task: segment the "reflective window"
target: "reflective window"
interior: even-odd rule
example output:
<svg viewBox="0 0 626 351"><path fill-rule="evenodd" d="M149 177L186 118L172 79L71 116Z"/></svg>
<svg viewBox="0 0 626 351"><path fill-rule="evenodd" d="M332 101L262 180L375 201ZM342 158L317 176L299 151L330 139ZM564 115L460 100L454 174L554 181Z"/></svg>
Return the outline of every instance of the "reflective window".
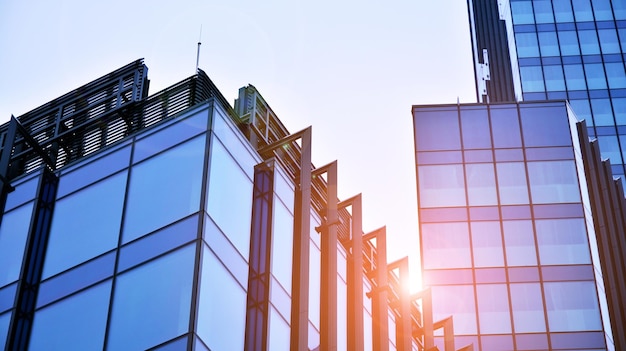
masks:
<svg viewBox="0 0 626 351"><path fill-rule="evenodd" d="M612 1L613 8L616 20L625 20L626 18L626 2L621 1L617 0L619 1Z"/></svg>
<svg viewBox="0 0 626 351"><path fill-rule="evenodd" d="M272 227L272 254L271 273L280 283L287 292L291 292L292 274L292 267L293 263L292 259L294 230L294 217L275 196L274 202L273 215L274 215Z"/></svg>
<svg viewBox="0 0 626 351"><path fill-rule="evenodd" d="M450 110L448 111L417 111L414 113L415 123L415 136L418 151L453 150L460 150L460 133L457 110Z"/></svg>
<svg viewBox="0 0 626 351"><path fill-rule="evenodd" d="M197 333L211 350L244 350L244 334L246 315L246 293L224 266L206 246L204 246L201 272L200 293L198 311Z"/></svg>
<svg viewBox="0 0 626 351"><path fill-rule="evenodd" d="M561 53L563 56L574 55L579 55L580 53L579 45L577 36L575 31L558 31L559 42L560 46Z"/></svg>
<svg viewBox="0 0 626 351"><path fill-rule="evenodd" d="M124 227L123 242L128 242L194 212L199 210L203 162L205 147L205 137L201 136L158 155L134 166L131 172Z"/></svg>
<svg viewBox="0 0 626 351"><path fill-rule="evenodd" d="M540 92L545 91L545 89L542 72L542 66L524 66L520 68L523 90L525 92Z"/></svg>
<svg viewBox="0 0 626 351"><path fill-rule="evenodd" d="M611 89L626 88L626 76L623 63L606 63L605 66L607 74L609 86Z"/></svg>
<svg viewBox="0 0 626 351"><path fill-rule="evenodd" d="M5 345L6 343L11 316L11 312L8 312L1 315L0 316L0 345Z"/></svg>
<svg viewBox="0 0 626 351"><path fill-rule="evenodd" d="M582 30L578 32L581 50L583 55L600 54L600 50L596 30Z"/></svg>
<svg viewBox="0 0 626 351"><path fill-rule="evenodd" d="M615 124L613 117L610 100L608 99L592 99L591 102L593 113L594 125L599 126L611 126Z"/></svg>
<svg viewBox="0 0 626 351"><path fill-rule="evenodd" d="M19 184L11 184L15 189L7 195L4 211L7 212L12 209L22 204L35 198L37 195L36 193L39 182L40 176L36 175L30 179Z"/></svg>
<svg viewBox="0 0 626 351"><path fill-rule="evenodd" d="M554 23L553 13L551 4L549 0L534 0L533 3L534 11L535 15L536 23Z"/></svg>
<svg viewBox="0 0 626 351"><path fill-rule="evenodd" d="M497 197L494 170L494 165L490 163L486 164L466 164L467 188L468 198L470 206L493 205L497 205Z"/></svg>
<svg viewBox="0 0 626 351"><path fill-rule="evenodd" d="M513 314L514 329L516 333L546 332L544 310L540 285L539 283L524 283L522 284L510 284L511 302Z"/></svg>
<svg viewBox="0 0 626 351"><path fill-rule="evenodd" d="M512 162L508 163L502 162L496 164L498 184L501 204L507 205L518 204L528 204L528 189L526 181L526 175L524 163L520 162Z"/></svg>
<svg viewBox="0 0 626 351"><path fill-rule="evenodd" d="M575 16L575 20L578 22L587 21L592 21L594 20L590 2L587 0L572 0L573 7Z"/></svg>
<svg viewBox="0 0 626 351"><path fill-rule="evenodd" d="M586 264L590 263L589 244L584 219L564 219L536 220L537 239L539 247L540 261L542 265L572 264Z"/></svg>
<svg viewBox="0 0 626 351"><path fill-rule="evenodd" d="M602 29L597 31L599 36L602 52L604 54L620 53L620 48L619 43L615 29Z"/></svg>
<svg viewBox="0 0 626 351"><path fill-rule="evenodd" d="M477 334L475 304L473 287L470 285L461 285L459 286L432 286L433 316L435 321L447 318L452 315L454 323L454 331L455 335Z"/></svg>
<svg viewBox="0 0 626 351"><path fill-rule="evenodd" d="M273 350L279 351L283 350L286 351L290 350L290 329L287 323L279 314L274 308L270 308L270 324L268 330L268 350Z"/></svg>
<svg viewBox="0 0 626 351"><path fill-rule="evenodd" d="M319 248L315 246L312 240L310 242L310 249L309 272L310 276L309 285L309 319L315 328L320 328L320 291L321 271L320 273L321 265L321 253ZM316 235L314 231L311 235Z"/></svg>
<svg viewBox="0 0 626 351"><path fill-rule="evenodd" d="M592 4L596 22L597 21L612 20L613 18L610 0L592 0Z"/></svg>
<svg viewBox="0 0 626 351"><path fill-rule="evenodd" d="M626 98L612 98L613 108L614 106L616 124L619 125L626 125Z"/></svg>
<svg viewBox="0 0 626 351"><path fill-rule="evenodd" d="M3 214L2 223L0 227L0 267L4 267L0 271L0 287L1 287L18 280L21 268L33 208L33 203L31 202L10 212Z"/></svg>
<svg viewBox="0 0 626 351"><path fill-rule="evenodd" d="M483 108L479 109L463 109L461 112L461 121L463 136L463 149L472 149L491 148L491 143L489 121L486 109Z"/></svg>
<svg viewBox="0 0 626 351"><path fill-rule="evenodd" d="M207 204L207 210L212 218L246 260L249 254L252 200L252 194L253 186L251 181L223 146L216 138L212 136L210 168Z"/></svg>
<svg viewBox="0 0 626 351"><path fill-rule="evenodd" d="M535 245L532 223L530 220L519 220L515 221L503 221L506 253L507 266L531 266L537 264Z"/></svg>
<svg viewBox="0 0 626 351"><path fill-rule="evenodd" d="M514 24L518 25L521 24L530 24L534 23L533 12L531 1L514 1L516 2L511 2L511 6Z"/></svg>
<svg viewBox="0 0 626 351"><path fill-rule="evenodd" d="M123 172L106 179L58 201L55 206L42 278L46 278L72 267L78 264L117 247L118 242L127 176L127 172ZM80 209L80 215L77 215L77 209Z"/></svg>
<svg viewBox="0 0 626 351"><path fill-rule="evenodd" d="M423 224L421 230L424 259L424 269L455 268L460 268L471 267L470 244L469 239L468 224L465 222L452 222L448 223Z"/></svg>
<svg viewBox="0 0 626 351"><path fill-rule="evenodd" d="M563 69L561 65L552 65L548 66L544 66L544 70L546 89L548 91L565 91L565 84L563 72Z"/></svg>
<svg viewBox="0 0 626 351"><path fill-rule="evenodd" d="M473 249L474 263L474 267L495 267L504 265L502 239L499 221L490 221L486 222L471 222L472 245Z"/></svg>
<svg viewBox="0 0 626 351"><path fill-rule="evenodd" d="M622 48L626 48L626 28L619 28L618 31L619 36L620 44Z"/></svg>
<svg viewBox="0 0 626 351"><path fill-rule="evenodd" d="M104 341L111 288L111 279L96 286L40 310L35 313L29 346L29 350L93 350L102 349Z"/></svg>
<svg viewBox="0 0 626 351"><path fill-rule="evenodd" d="M585 99L581 99L579 100L570 100L569 102L571 107L575 114L578 119L587 121L587 126L592 125L593 122L591 116L591 112L589 104L589 100Z"/></svg>
<svg viewBox="0 0 626 351"><path fill-rule="evenodd" d="M566 110L563 105L555 105L557 106L544 107L521 106L520 111L522 122L524 140L526 147L551 146L570 146L572 144L568 120Z"/></svg>
<svg viewBox="0 0 626 351"><path fill-rule="evenodd" d="M574 19L573 16L570 0L552 0L556 21L559 22L573 22Z"/></svg>
<svg viewBox="0 0 626 351"><path fill-rule="evenodd" d="M435 166L422 166L418 167L419 183L419 189L420 207L426 207L464 206L466 204L465 197L465 188L463 170L463 165L437 165Z"/></svg>
<svg viewBox="0 0 626 351"><path fill-rule="evenodd" d="M519 124L517 108L516 106L512 106L509 108L496 108L492 107L490 111L491 119L491 125L493 129L493 139L494 147L499 148L521 147L521 137L519 128Z"/></svg>
<svg viewBox="0 0 626 351"><path fill-rule="evenodd" d="M254 172L254 166L259 163L261 159L242 135L241 133L233 123L231 119L223 110L219 104L216 104L215 107L213 119L213 126L212 130L220 141L233 156L233 157L241 166L244 172L252 179Z"/></svg>
<svg viewBox="0 0 626 351"><path fill-rule="evenodd" d="M191 305L191 298L193 271L195 252L195 245L190 245L118 276L113 299L113 305L108 338L108 348L112 350L143 350L183 334L189 330L189 316Z"/></svg>
<svg viewBox="0 0 626 351"><path fill-rule="evenodd" d="M534 204L545 203L568 203L580 201L580 193L575 164L573 160L571 161L556 161L534 162L528 162L528 168L532 199Z"/></svg>
<svg viewBox="0 0 626 351"><path fill-rule="evenodd" d="M591 89L607 89L607 84L605 76L604 71L603 65L599 63L596 64L585 64L585 72L587 80L588 87L591 91Z"/></svg>
<svg viewBox="0 0 626 351"><path fill-rule="evenodd" d="M595 284L592 280L588 282L554 282L544 283L544 288L548 317L550 331L555 332L601 330L602 326L599 310Z"/></svg>
<svg viewBox="0 0 626 351"><path fill-rule="evenodd" d="M507 288L505 284L478 284L476 287L478 296L479 328L481 334L494 334L511 333L511 328Z"/></svg>
<svg viewBox="0 0 626 351"><path fill-rule="evenodd" d="M572 65L564 65L564 69L567 86L567 90L586 90L586 82L583 70L582 65L578 64L574 64Z"/></svg>
<svg viewBox="0 0 626 351"><path fill-rule="evenodd" d="M541 55L545 57L548 56L559 56L560 52L559 51L559 47L556 32L552 31L548 32L538 32L540 46L541 50Z"/></svg>
<svg viewBox="0 0 626 351"><path fill-rule="evenodd" d="M597 138L599 143L600 149L601 157L606 159L607 158L611 160L611 163L616 164L622 163L622 157L620 149L620 145L619 145L617 136L610 135L608 136L598 136Z"/></svg>
<svg viewBox="0 0 626 351"><path fill-rule="evenodd" d="M518 57L522 58L527 57L539 57L539 49L536 32L531 32L529 33L515 33L516 42Z"/></svg>

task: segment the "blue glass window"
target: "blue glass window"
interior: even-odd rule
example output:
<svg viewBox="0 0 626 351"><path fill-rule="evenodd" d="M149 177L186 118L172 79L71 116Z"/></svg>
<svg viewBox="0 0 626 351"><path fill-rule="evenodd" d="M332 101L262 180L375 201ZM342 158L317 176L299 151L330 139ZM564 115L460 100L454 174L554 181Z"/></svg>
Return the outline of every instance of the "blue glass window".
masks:
<svg viewBox="0 0 626 351"><path fill-rule="evenodd" d="M135 165L131 171L124 227L123 242L128 242L155 230L174 221L199 210L205 142L205 137L201 136L196 138L145 161Z"/></svg>
<svg viewBox="0 0 626 351"><path fill-rule="evenodd" d="M4 345L6 344L10 321L12 313L8 312L1 315L0 316L0 345Z"/></svg>
<svg viewBox="0 0 626 351"><path fill-rule="evenodd" d="M564 69L567 86L568 91L577 90L586 90L586 83L584 73L581 64L574 64L572 65L564 65Z"/></svg>
<svg viewBox="0 0 626 351"><path fill-rule="evenodd" d="M605 76L604 71L603 65L599 63L593 64L585 64L585 74L587 78L588 89L607 89L607 84Z"/></svg>
<svg viewBox="0 0 626 351"><path fill-rule="evenodd" d="M606 63L605 66L608 79L609 87L612 89L617 89L626 88L626 76L623 63L619 62L620 63Z"/></svg>
<svg viewBox="0 0 626 351"><path fill-rule="evenodd" d="M0 271L0 287L1 287L18 280L22 264L23 257L31 219L33 203L31 202L3 215L1 228L0 229L0 267L4 267Z"/></svg>
<svg viewBox="0 0 626 351"><path fill-rule="evenodd" d="M29 346L29 350L95 350L103 348L111 289L111 279L105 282L37 311L34 319Z"/></svg>
<svg viewBox="0 0 626 351"><path fill-rule="evenodd" d="M619 39L621 47L626 49L626 28L620 28L618 29Z"/></svg>
<svg viewBox="0 0 626 351"><path fill-rule="evenodd" d="M471 231L474 262L474 267L498 267L504 265L502 239L499 221L486 221L484 222L471 222Z"/></svg>
<svg viewBox="0 0 626 351"><path fill-rule="evenodd" d="M425 267L424 265L424 269L459 268L467 268L471 267L471 260L468 223L464 222L451 222L449 223L423 224L421 232Z"/></svg>
<svg viewBox="0 0 626 351"><path fill-rule="evenodd" d="M617 0L618 1L612 1L613 8L616 20L626 20L626 2Z"/></svg>
<svg viewBox="0 0 626 351"><path fill-rule="evenodd" d="M561 23L568 22L573 22L574 20L570 0L552 0L556 19L557 22Z"/></svg>
<svg viewBox="0 0 626 351"><path fill-rule="evenodd" d="M506 284L479 284L476 286L478 301L479 325L480 334L502 334L511 332L511 327L508 296Z"/></svg>
<svg viewBox="0 0 626 351"><path fill-rule="evenodd" d="M536 23L554 23L554 18L551 4L549 0L534 0L533 3L534 11L535 15Z"/></svg>
<svg viewBox="0 0 626 351"><path fill-rule="evenodd" d="M590 21L594 21L591 5L589 0L572 0L573 6L576 22Z"/></svg>
<svg viewBox="0 0 626 351"><path fill-rule="evenodd" d="M609 99L591 99L591 103L593 112L594 125L599 126L610 126L614 125L613 112L612 114L611 104Z"/></svg>
<svg viewBox="0 0 626 351"><path fill-rule="evenodd" d="M591 116L591 112L589 104L589 100L585 99L581 99L577 100L569 100L570 105L576 116L580 120L586 120L588 126L593 124Z"/></svg>
<svg viewBox="0 0 626 351"><path fill-rule="evenodd" d="M610 0L592 0L592 3L596 22L597 21L612 20L613 18Z"/></svg>
<svg viewBox="0 0 626 351"><path fill-rule="evenodd" d="M534 107L533 105L519 107L520 108L525 146L529 147L552 146L568 146L572 145L571 138L566 110L563 105Z"/></svg>
<svg viewBox="0 0 626 351"><path fill-rule="evenodd" d="M211 350L244 350L244 334L246 315L246 293L230 273L208 248L204 245L203 253L198 314L197 333Z"/></svg>
<svg viewBox="0 0 626 351"><path fill-rule="evenodd" d="M561 219L539 220L535 222L537 233L537 238L539 249L540 261L542 265L577 264L586 264L591 263L590 258L588 238L584 219Z"/></svg>
<svg viewBox="0 0 626 351"><path fill-rule="evenodd" d="M520 67L520 71L521 75L523 91L526 92L540 92L545 91L545 89L542 72L542 66L524 66Z"/></svg>
<svg viewBox="0 0 626 351"><path fill-rule="evenodd" d="M526 182L526 175L524 163L520 162L514 162L508 163L502 162L496 164L498 184L501 204L505 205L522 204L528 204L528 190Z"/></svg>
<svg viewBox="0 0 626 351"><path fill-rule="evenodd" d="M192 283L195 252L195 245L190 245L174 252L131 270L118 276L113 299L113 305L108 338L108 348L112 350L144 350L181 335L188 331L191 302Z"/></svg>
<svg viewBox="0 0 626 351"><path fill-rule="evenodd" d="M209 172L209 179L207 205L207 210L210 216L247 261L249 255L252 201L253 186L252 182L238 164L231 156L226 149L214 135L211 139L211 164Z"/></svg>
<svg viewBox="0 0 626 351"><path fill-rule="evenodd" d="M553 65L549 66L544 66L544 70L546 89L548 91L565 91L565 84L563 72L563 67L560 65Z"/></svg>
<svg viewBox="0 0 626 351"><path fill-rule="evenodd" d="M550 332L580 331L601 330L602 326L598 305L598 301L596 293L596 287L593 281L583 282L556 282L544 283L544 288Z"/></svg>
<svg viewBox="0 0 626 351"><path fill-rule="evenodd" d="M441 207L466 206L465 195L465 187L463 165L437 165L435 166L420 166L418 170L420 207Z"/></svg>
<svg viewBox="0 0 626 351"><path fill-rule="evenodd" d="M617 136L611 135L606 136L599 136L597 137L600 147L600 151L602 158L606 158L610 159L612 164L619 164L623 162L619 144Z"/></svg>
<svg viewBox="0 0 626 351"><path fill-rule="evenodd" d="M515 33L517 50L518 57L522 58L529 57L539 57L539 48L536 33L532 32L528 33Z"/></svg>
<svg viewBox="0 0 626 351"><path fill-rule="evenodd" d="M43 273L43 278L47 278L112 249L116 247L118 242L127 177L125 171L84 189L58 201L54 212ZM77 209L81 210L77 217Z"/></svg>
<svg viewBox="0 0 626 351"><path fill-rule="evenodd" d="M4 211L7 212L12 209L26 202L34 199L37 195L36 193L39 182L40 176L36 175L30 179L19 184L10 184L16 188L7 195Z"/></svg>
<svg viewBox="0 0 626 351"><path fill-rule="evenodd" d="M580 201L580 193L576 169L574 161L546 161L542 162L527 162L532 198L534 204L549 203L571 203Z"/></svg>
<svg viewBox="0 0 626 351"><path fill-rule="evenodd" d="M545 57L550 56L560 56L558 41L556 32L552 31L548 32L538 32L540 46L541 50L541 56Z"/></svg>
<svg viewBox="0 0 626 351"><path fill-rule="evenodd" d="M516 106L512 106L505 108L500 108L492 107L490 111L493 137L494 148L508 148L521 147L521 136L519 128L519 122L517 108Z"/></svg>
<svg viewBox="0 0 626 351"><path fill-rule="evenodd" d="M597 34L595 30L581 30L578 32L580 43L581 51L583 55L600 54L600 49L598 41Z"/></svg>
<svg viewBox="0 0 626 351"><path fill-rule="evenodd" d="M476 310L473 285L458 285L454 286L432 286L433 316L435 321L447 318L452 315L454 323L454 331L455 335L469 335L477 333L476 318Z"/></svg>
<svg viewBox="0 0 626 351"><path fill-rule="evenodd" d="M607 54L620 53L620 48L616 30L614 29L602 29L597 31L600 39L601 49L603 54Z"/></svg>
<svg viewBox="0 0 626 351"><path fill-rule="evenodd" d="M521 284L510 284L511 302L513 314L514 329L516 333L546 332L545 320L541 289L539 283L523 283Z"/></svg>
<svg viewBox="0 0 626 351"><path fill-rule="evenodd" d="M472 149L491 148L491 143L489 121L486 109L482 108L478 109L463 109L461 112L461 121L463 141L463 145L464 149Z"/></svg>
<svg viewBox="0 0 626 351"><path fill-rule="evenodd" d="M560 46L561 53L563 56L574 55L580 55L580 51L579 46L577 35L575 31L558 31L559 42Z"/></svg>
<svg viewBox="0 0 626 351"><path fill-rule="evenodd" d="M507 266L532 266L537 264L534 235L532 224L531 220L518 220L514 221L503 221L506 253Z"/></svg>
<svg viewBox="0 0 626 351"><path fill-rule="evenodd" d="M626 98L612 98L613 108L614 106L616 124L619 125L626 125Z"/></svg>
<svg viewBox="0 0 626 351"><path fill-rule="evenodd" d="M518 25L523 24L533 24L534 22L533 14L533 10L531 1L516 1L511 3L512 15L514 24Z"/></svg>
<svg viewBox="0 0 626 351"><path fill-rule="evenodd" d="M460 150L460 132L457 109L445 111L418 111L414 112L415 124L415 131L417 150L422 151L453 150Z"/></svg>
<svg viewBox="0 0 626 351"><path fill-rule="evenodd" d="M467 188L469 205L473 206L496 205L497 203L497 197L495 179L493 164L490 163L486 164L466 164Z"/></svg>

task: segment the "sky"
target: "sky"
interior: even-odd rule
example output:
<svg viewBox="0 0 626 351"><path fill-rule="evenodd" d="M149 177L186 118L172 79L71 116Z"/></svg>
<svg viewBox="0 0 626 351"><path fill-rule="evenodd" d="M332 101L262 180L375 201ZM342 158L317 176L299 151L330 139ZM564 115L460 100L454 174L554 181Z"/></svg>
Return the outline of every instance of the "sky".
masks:
<svg viewBox="0 0 626 351"><path fill-rule="evenodd" d="M385 225L387 229L390 262L409 255L413 290L419 287L419 252L413 131L411 105L476 101L466 0L315 1L283 0L254 1L250 0L112 1L90 2L81 1L8 0L0 2L0 123L7 122L11 115L18 116L139 58L146 59L151 95L195 73L197 42L201 40L199 67L204 70L232 105L240 87L254 85L291 133L313 126L313 164L320 166L338 159L340 199L363 193L363 228L366 233Z"/></svg>

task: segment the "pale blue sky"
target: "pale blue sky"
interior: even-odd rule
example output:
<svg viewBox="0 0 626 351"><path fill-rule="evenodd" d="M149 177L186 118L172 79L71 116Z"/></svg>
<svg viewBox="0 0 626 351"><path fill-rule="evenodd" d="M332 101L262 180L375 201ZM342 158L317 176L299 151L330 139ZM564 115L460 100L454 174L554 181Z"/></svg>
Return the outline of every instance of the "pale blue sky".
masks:
<svg viewBox="0 0 626 351"><path fill-rule="evenodd" d="M353 0L337 1L323 0L312 2L279 0L265 1L240 0L230 1L112 1L93 2L78 1L9 0L0 2L0 122L6 122L12 113L17 116L138 58L146 58L152 93L194 74L197 42L202 25L202 42L200 65L232 104L240 87L254 84L291 132L313 125L313 161L318 166L337 159L339 163L339 191L341 199L363 192L365 233L387 224L391 261L410 254L412 276L418 277L418 246L411 104L439 103L474 102L475 96L466 0L378 1Z"/></svg>

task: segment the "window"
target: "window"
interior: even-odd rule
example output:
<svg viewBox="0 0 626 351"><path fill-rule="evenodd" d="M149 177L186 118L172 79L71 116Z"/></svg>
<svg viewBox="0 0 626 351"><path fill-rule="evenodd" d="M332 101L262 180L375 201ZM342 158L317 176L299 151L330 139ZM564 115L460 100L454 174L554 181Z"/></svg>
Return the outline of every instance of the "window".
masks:
<svg viewBox="0 0 626 351"><path fill-rule="evenodd" d="M534 0L533 3L534 11L535 15L536 23L554 23L554 18L551 4L549 0Z"/></svg>
<svg viewBox="0 0 626 351"><path fill-rule="evenodd" d="M526 182L526 175L524 163L520 162L516 162L506 163L502 162L496 164L498 184L500 195L500 201L502 205L524 204L528 204L528 190Z"/></svg>
<svg viewBox="0 0 626 351"><path fill-rule="evenodd" d="M577 35L575 31L558 31L558 35L559 39L561 53L563 56L574 55L580 55L580 51L579 46Z"/></svg>
<svg viewBox="0 0 626 351"><path fill-rule="evenodd" d="M574 19L573 16L570 0L554 0L552 1L554 9L556 21L561 23L566 22L573 22Z"/></svg>
<svg viewBox="0 0 626 351"><path fill-rule="evenodd" d="M466 206L465 195L465 189L463 165L430 165L428 166L418 166L419 192L420 207L441 207Z"/></svg>
<svg viewBox="0 0 626 351"><path fill-rule="evenodd" d="M476 287L478 297L479 328L481 334L502 334L511 332L511 327L507 287L503 284L478 284Z"/></svg>
<svg viewBox="0 0 626 351"><path fill-rule="evenodd" d="M435 321L447 318L452 315L454 323L454 331L455 335L469 335L477 333L475 304L473 287L470 285L459 285L455 286L432 286L433 318Z"/></svg>
<svg viewBox="0 0 626 351"><path fill-rule="evenodd" d="M512 15L514 24L518 25L523 24L533 24L534 22L533 14L533 10L531 1L516 1L511 3Z"/></svg>
<svg viewBox="0 0 626 351"><path fill-rule="evenodd" d="M494 170L494 165L490 163L488 164L471 164L466 164L467 186L468 197L469 205L474 206L497 205L497 197Z"/></svg>
<svg viewBox="0 0 626 351"><path fill-rule="evenodd" d="M588 239L584 219L572 218L574 219L561 219L539 220L535 222L537 233L537 238L539 249L540 261L542 265L577 264L591 264Z"/></svg>
<svg viewBox="0 0 626 351"><path fill-rule="evenodd" d="M578 34L580 42L581 51L583 55L600 54L600 50L598 42L597 34L595 30L579 30Z"/></svg>
<svg viewBox="0 0 626 351"><path fill-rule="evenodd" d="M530 183L532 200L534 204L557 203L571 203L580 201L580 193L576 169L574 161L547 161L543 162L527 162Z"/></svg>
<svg viewBox="0 0 626 351"><path fill-rule="evenodd" d="M591 281L587 282L556 282L544 283L544 288L548 317L550 331L555 332L602 330L602 325L598 305L595 283Z"/></svg>
<svg viewBox="0 0 626 351"><path fill-rule="evenodd" d="M592 21L594 20L590 2L587 0L572 0L573 7L576 21L579 22L588 21Z"/></svg>
<svg viewBox="0 0 626 351"><path fill-rule="evenodd" d="M510 148L521 147L521 136L520 134L517 107L513 105L513 106L502 108L491 108L490 113L494 147L497 148Z"/></svg>
<svg viewBox="0 0 626 351"><path fill-rule="evenodd" d="M274 200L272 232L272 251L271 270L272 274L280 283L283 288L289 293L291 292L292 276L293 239L294 235L293 229L294 217L280 201L275 196Z"/></svg>
<svg viewBox="0 0 626 351"><path fill-rule="evenodd" d="M527 106L521 106L520 111L525 145L528 147L551 146L571 146L572 144L568 120L566 110L564 105L558 105L554 106L543 106L539 107Z"/></svg>
<svg viewBox="0 0 626 351"><path fill-rule="evenodd" d="M615 89L626 88L626 76L623 63L606 63L605 66L607 73L608 81L610 89Z"/></svg>
<svg viewBox="0 0 626 351"><path fill-rule="evenodd" d="M602 52L603 54L607 54L620 53L620 48L617 33L614 29L602 29L597 31L599 36Z"/></svg>
<svg viewBox="0 0 626 351"><path fill-rule="evenodd" d="M461 122L463 141L463 149L480 149L491 148L491 142L489 122L487 110L483 108L478 109L463 109L461 112Z"/></svg>
<svg viewBox="0 0 626 351"><path fill-rule="evenodd" d="M585 74L587 78L588 89L607 89L607 84L606 79L604 73L603 65L599 63L594 64L585 64Z"/></svg>
<svg viewBox="0 0 626 351"><path fill-rule="evenodd" d="M514 329L516 333L523 333L544 332L546 331L544 310L540 285L539 283L525 283L521 284L510 284L511 302L513 314Z"/></svg>
<svg viewBox="0 0 626 351"><path fill-rule="evenodd" d="M522 58L529 57L539 57L539 49L538 45L537 36L533 31L529 33L517 33L515 34L517 49L518 57Z"/></svg>
<svg viewBox="0 0 626 351"><path fill-rule="evenodd" d="M470 245L469 240L468 224L464 222L452 222L448 223L423 224L421 233L424 257L424 269L459 268L467 268L471 267Z"/></svg>
<svg viewBox="0 0 626 351"><path fill-rule="evenodd" d="M534 236L531 220L520 220L518 221L503 221L507 266L532 266L537 264Z"/></svg>
<svg viewBox="0 0 626 351"><path fill-rule="evenodd" d="M487 222L471 222L471 228L472 242L474 261L474 267L496 267L504 265L502 239L499 221L489 221Z"/></svg>
<svg viewBox="0 0 626 351"><path fill-rule="evenodd" d="M563 67L560 65L552 65L548 66L544 66L544 70L546 89L548 91L565 91L565 84L563 72Z"/></svg>
<svg viewBox="0 0 626 351"><path fill-rule="evenodd" d="M592 0L593 9L596 21L612 20L613 18L610 0Z"/></svg>
<svg viewBox="0 0 626 351"><path fill-rule="evenodd" d="M417 148L420 151L456 150L460 150L460 133L457 110L451 110L447 111L414 111L415 125L415 132Z"/></svg>
<svg viewBox="0 0 626 351"><path fill-rule="evenodd" d="M540 46L541 50L541 56L545 57L550 56L559 56L560 52L559 51L559 47L556 32L552 31L548 32L538 32Z"/></svg>
<svg viewBox="0 0 626 351"><path fill-rule="evenodd" d="M586 120L588 126L593 124L591 116L591 111L589 105L589 100L585 99L580 99L578 100L570 100L569 102L577 118L581 120Z"/></svg>
<svg viewBox="0 0 626 351"><path fill-rule="evenodd" d="M282 318L275 308L270 308L270 324L268 329L269 339L268 346L268 350L285 351L290 350L290 328L286 321Z"/></svg>
<svg viewBox="0 0 626 351"><path fill-rule="evenodd" d="M521 66L520 69L523 91L526 92L540 92L545 91L545 88L542 74L542 70L541 66Z"/></svg>
<svg viewBox="0 0 626 351"><path fill-rule="evenodd" d="M614 125L613 112L612 114L611 104L609 99L591 99L591 103L593 112L594 125L599 126L610 126Z"/></svg>
<svg viewBox="0 0 626 351"><path fill-rule="evenodd" d="M619 125L626 125L626 98L612 98L613 108L614 106L616 124Z"/></svg>
<svg viewBox="0 0 626 351"><path fill-rule="evenodd" d="M610 159L612 164L618 164L622 163L622 157L618 141L617 136L607 135L609 136L598 136L597 138L599 143L600 149L601 157L606 159L606 158Z"/></svg>
<svg viewBox="0 0 626 351"><path fill-rule="evenodd" d="M567 87L568 91L577 90L586 90L586 83L584 73L582 67L582 65L578 64L573 64L571 65L564 65L564 69Z"/></svg>
<svg viewBox="0 0 626 351"><path fill-rule="evenodd" d="M0 228L0 267L4 267L0 271L0 288L19 279L26 242L28 234L33 207L33 201L16 209L4 214Z"/></svg>

